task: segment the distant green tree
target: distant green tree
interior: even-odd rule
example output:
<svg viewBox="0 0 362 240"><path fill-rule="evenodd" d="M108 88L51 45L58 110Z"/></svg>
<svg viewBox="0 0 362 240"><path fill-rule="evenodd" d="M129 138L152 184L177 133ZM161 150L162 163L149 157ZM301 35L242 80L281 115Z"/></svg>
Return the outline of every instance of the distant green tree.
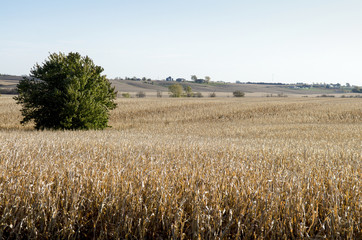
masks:
<svg viewBox="0 0 362 240"><path fill-rule="evenodd" d="M210 82L211 78L209 76L205 76L205 82L208 83Z"/></svg>
<svg viewBox="0 0 362 240"><path fill-rule="evenodd" d="M179 84L174 84L170 86L169 87L170 97L181 97L183 92L183 89L181 85Z"/></svg>
<svg viewBox="0 0 362 240"><path fill-rule="evenodd" d="M245 95L245 93L239 90L237 90L233 92L233 96L236 97L244 97Z"/></svg>
<svg viewBox="0 0 362 240"><path fill-rule="evenodd" d="M196 75L191 75L191 80L195 81L196 82L198 78L197 77Z"/></svg>
<svg viewBox="0 0 362 240"><path fill-rule="evenodd" d="M125 98L129 98L132 96L128 93L122 93L122 97Z"/></svg>
<svg viewBox="0 0 362 240"><path fill-rule="evenodd" d="M70 53L67 55L63 53L52 53L42 65L36 64L31 71L30 77L24 77L17 86L18 96L14 98L22 107L21 111L24 118L20 123L26 123L33 120L37 129L105 129L108 125L109 111L116 107L114 100L116 97L115 89L107 79L105 75L101 75L103 68L95 65L91 59L87 56L83 57L78 53Z"/></svg>
<svg viewBox="0 0 362 240"><path fill-rule="evenodd" d="M193 97L193 95L192 88L189 86L185 86L184 89L186 98L187 97Z"/></svg>

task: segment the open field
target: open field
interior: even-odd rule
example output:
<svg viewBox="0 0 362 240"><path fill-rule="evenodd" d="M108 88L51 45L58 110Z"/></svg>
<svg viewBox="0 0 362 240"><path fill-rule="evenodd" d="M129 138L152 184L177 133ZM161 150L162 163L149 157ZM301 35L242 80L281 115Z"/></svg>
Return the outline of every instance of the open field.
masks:
<svg viewBox="0 0 362 240"><path fill-rule="evenodd" d="M104 131L33 131L31 125L21 126L19 108L11 98L2 96L0 102L0 238L38 238L161 239L235 239L239 238L252 239L361 239L362 226L361 222L362 202L361 194L362 152L362 99L338 98L234 98L174 99L168 98L118 99L118 108L111 113L110 122L111 128Z"/></svg>

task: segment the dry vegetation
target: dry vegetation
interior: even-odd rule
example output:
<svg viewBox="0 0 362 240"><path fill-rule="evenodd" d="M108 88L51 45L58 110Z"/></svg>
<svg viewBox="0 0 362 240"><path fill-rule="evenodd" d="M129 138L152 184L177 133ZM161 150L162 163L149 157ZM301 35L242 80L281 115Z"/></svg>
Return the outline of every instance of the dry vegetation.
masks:
<svg viewBox="0 0 362 240"><path fill-rule="evenodd" d="M211 99L120 99L118 108L112 112L110 125L114 127L105 131L33 131L30 126L19 126L20 115L18 106L9 98L1 97L0 105L0 238L64 238L192 239L234 239L238 238L277 239L325 238L332 239L361 239L361 163L362 101L358 99L284 99L273 98Z"/></svg>

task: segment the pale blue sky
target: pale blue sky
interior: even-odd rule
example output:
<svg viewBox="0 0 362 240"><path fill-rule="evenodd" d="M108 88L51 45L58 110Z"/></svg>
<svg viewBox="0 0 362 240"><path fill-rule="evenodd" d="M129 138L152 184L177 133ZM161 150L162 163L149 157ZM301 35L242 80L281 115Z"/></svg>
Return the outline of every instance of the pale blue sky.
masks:
<svg viewBox="0 0 362 240"><path fill-rule="evenodd" d="M96 64L102 66L106 75L111 78L129 76L157 78L178 77L189 79L192 74L200 77L209 76L215 81L255 81L272 82L274 75L274 82L304 82L349 83L362 86L362 0L356 0L217 0L148 0L105 0L101 1L65 0L60 1L26 0L0 0L0 73L20 75L29 73L34 64L43 62L51 52L78 52L92 58Z"/></svg>

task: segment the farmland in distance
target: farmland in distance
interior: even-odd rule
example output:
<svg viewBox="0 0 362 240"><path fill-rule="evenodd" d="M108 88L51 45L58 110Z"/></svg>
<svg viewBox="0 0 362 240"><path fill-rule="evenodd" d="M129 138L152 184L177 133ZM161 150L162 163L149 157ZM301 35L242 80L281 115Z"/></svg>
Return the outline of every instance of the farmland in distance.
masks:
<svg viewBox="0 0 362 240"><path fill-rule="evenodd" d="M169 98L131 99L117 99L118 108L110 113L110 128L104 131L34 131L31 125L20 126L20 109L12 98L1 96L0 104L0 238L49 238L148 239L237 239L283 239L300 238L357 239L361 237L361 210L362 100L357 98L235 98L173 99Z"/></svg>

